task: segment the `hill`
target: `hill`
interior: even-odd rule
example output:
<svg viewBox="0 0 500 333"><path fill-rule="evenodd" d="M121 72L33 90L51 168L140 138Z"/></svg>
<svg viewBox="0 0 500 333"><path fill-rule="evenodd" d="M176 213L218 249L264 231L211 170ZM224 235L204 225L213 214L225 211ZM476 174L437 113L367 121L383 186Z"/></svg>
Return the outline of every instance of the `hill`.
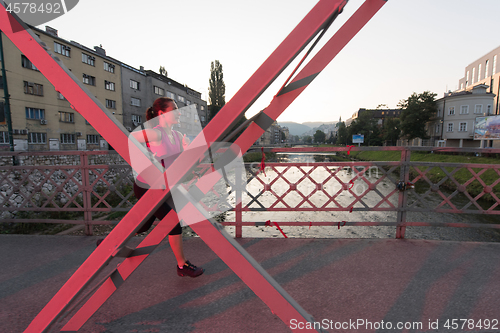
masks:
<svg viewBox="0 0 500 333"><path fill-rule="evenodd" d="M301 135L306 132L310 131L313 128L306 125L301 124L293 122L278 122L279 125L283 127L288 127L290 135Z"/></svg>
<svg viewBox="0 0 500 333"><path fill-rule="evenodd" d="M317 127L319 127L324 124L325 125L333 125L337 123L337 121L331 121L329 122L305 122L301 124L304 125L305 125L313 129Z"/></svg>

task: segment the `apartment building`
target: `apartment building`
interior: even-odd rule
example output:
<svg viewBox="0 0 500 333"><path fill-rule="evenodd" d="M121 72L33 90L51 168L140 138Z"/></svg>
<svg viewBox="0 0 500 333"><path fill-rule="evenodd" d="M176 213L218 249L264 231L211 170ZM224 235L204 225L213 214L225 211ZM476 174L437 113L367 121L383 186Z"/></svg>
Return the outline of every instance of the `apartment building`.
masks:
<svg viewBox="0 0 500 333"><path fill-rule="evenodd" d="M499 96L500 94L500 64L498 63L500 55L500 46L481 57L465 67L464 77L459 80L459 88L456 92L465 91L471 91L472 88L478 85L485 85L489 86L488 92L495 94L491 112L493 114L500 114Z"/></svg>
<svg viewBox="0 0 500 333"><path fill-rule="evenodd" d="M284 143L284 141L288 140L289 132L287 127L281 127L275 120L272 125L268 128L266 130L261 136L255 143L255 145L259 145L263 146L270 145L275 145ZM285 136L285 140L282 139L282 132Z"/></svg>
<svg viewBox="0 0 500 333"><path fill-rule="evenodd" d="M357 118L362 114L365 113L369 113L371 117L372 118L376 120L379 126L383 126L386 119L389 118L397 118L401 115L402 109L369 109L361 108L356 112L354 113L350 119L349 125Z"/></svg>
<svg viewBox="0 0 500 333"><path fill-rule="evenodd" d="M436 100L437 112L437 116L427 123L427 132L430 137L436 140L436 146L457 147L493 147L493 140L484 141L474 140L474 129L477 117L482 117L493 114L494 106L494 102L496 95L490 92L489 86L484 84L475 84L469 91L465 91L444 93L444 97Z"/></svg>
<svg viewBox="0 0 500 333"><path fill-rule="evenodd" d="M207 112L208 112L207 102L202 99L200 93L166 76L162 75L150 70L146 70L146 103L143 113L159 97L168 97L173 99L176 103L179 109L182 109L179 126L175 129L193 139L208 122ZM188 108L184 107L191 106Z"/></svg>
<svg viewBox="0 0 500 333"><path fill-rule="evenodd" d="M3 41L4 65L7 71L6 77L10 96L10 106L13 128L14 149L34 151L41 150L75 150L98 149L105 144L97 131L77 112L71 108L70 104L38 70L28 58L6 37L2 35ZM60 58L64 64L77 78L81 79L91 93L99 99L106 107L120 109L122 104L120 65L116 60L106 57L105 50L100 47L88 48L76 42L64 40L58 36L58 31L47 26L45 32L32 26L32 30L48 48ZM0 124L1 137L6 138L7 124ZM8 141L0 144L2 150L8 149ZM117 113L118 121L122 120Z"/></svg>
<svg viewBox="0 0 500 333"><path fill-rule="evenodd" d="M91 49L74 41L68 41L59 37L56 29L46 26L45 31L32 27L32 31L61 59L64 64L109 111L130 132L145 121L145 111L157 97L165 96L173 98L180 108L189 105L192 111L182 115L181 120L182 129L192 137L197 133L194 128L204 127L208 121L206 101L202 100L200 93L167 77L151 71L145 71L143 67L137 69L106 55L105 49L100 45ZM70 104L21 52L4 34L2 38L4 59L0 59L6 70L6 81L10 97L10 108L13 130L14 149L22 151L77 150L109 149L107 143L93 127L77 112L71 108ZM3 112L4 88L0 72L0 150L10 150L8 131Z"/></svg>

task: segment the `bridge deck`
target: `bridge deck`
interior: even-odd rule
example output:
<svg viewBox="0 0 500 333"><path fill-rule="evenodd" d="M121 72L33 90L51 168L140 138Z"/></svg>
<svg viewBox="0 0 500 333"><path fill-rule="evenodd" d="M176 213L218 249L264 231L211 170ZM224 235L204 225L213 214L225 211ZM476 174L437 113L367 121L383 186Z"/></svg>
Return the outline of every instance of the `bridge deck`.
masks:
<svg viewBox="0 0 500 333"><path fill-rule="evenodd" d="M437 332L428 326L438 320L439 332L473 331L459 319L471 319L484 325L487 319L497 328L483 331L492 332L500 330L500 243L459 242L385 239L240 239L240 243L316 321L329 324L328 332L383 332L389 323L394 326L391 332L413 332L414 330L394 329L399 322L407 324L422 323L422 331ZM206 268L205 274L197 279L181 278L176 275L174 258L167 242L163 243L84 326L80 332L284 332L290 331L248 287L198 238L188 238L185 243L186 255L196 264ZM22 332L63 284L95 248L96 237L0 235L0 320L2 332ZM444 329L446 319L458 319L459 329ZM68 316L54 327L60 329ZM115 259L107 268L111 269L119 260ZM334 329L336 325L344 325L344 330Z"/></svg>

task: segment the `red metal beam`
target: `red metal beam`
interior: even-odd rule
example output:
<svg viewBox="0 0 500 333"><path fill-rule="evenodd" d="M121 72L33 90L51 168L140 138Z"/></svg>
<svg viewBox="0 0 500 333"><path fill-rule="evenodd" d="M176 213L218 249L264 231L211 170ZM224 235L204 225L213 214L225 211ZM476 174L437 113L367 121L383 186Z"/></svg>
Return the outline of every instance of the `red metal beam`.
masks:
<svg viewBox="0 0 500 333"><path fill-rule="evenodd" d="M256 263L247 267L235 269L232 267L238 267L242 262L248 264L251 258L234 256L230 248L239 247L226 233L222 233L210 225L208 219L203 222L190 225L193 229L230 268L280 317L286 324L291 319L296 318L297 314L293 314L299 306L295 304L295 309L288 307L292 301L283 289L277 285L269 289L271 284L263 283L262 276L266 275L265 271L256 269ZM333 36L316 57L312 59L310 65L305 67L289 85L294 85L303 77L308 75L308 71L319 71L330 62L347 43L381 7L386 1L378 1L376 5L368 0L369 5L365 4L353 15L339 32ZM75 331L80 328L114 290L114 286L109 282L96 292L95 299L84 305L66 325L63 331ZM246 129L236 142L245 152L264 130L259 125L253 124ZM281 104L281 100L285 98L283 93L276 97L269 107L277 105L281 110L273 120L289 105L300 92L295 91L296 96ZM217 178L209 179L204 178L198 186L204 188L203 193L220 179L220 174ZM198 215L200 210L193 210L190 205L188 211ZM282 302L283 298L288 299L288 302ZM269 275L267 281L273 280ZM201 217L195 216L196 221ZM321 62L320 66L315 64ZM301 91L306 87L302 87Z"/></svg>
<svg viewBox="0 0 500 333"><path fill-rule="evenodd" d="M238 92L235 96L206 127L203 136L198 136L191 145L195 147L208 147L207 142L215 142L226 134L229 129L304 47L346 3L346 1L336 2L321 0ZM57 58L44 51L32 33L21 28L19 23L5 11L0 11L0 27L17 46L54 85L67 99L101 134L130 164L130 154L145 155L139 145L130 152L124 128L108 114L107 110L87 92L85 88L62 64ZM47 328L97 272L123 245L140 226L167 197L169 192L168 187L165 191L148 191L129 213L68 281L33 321L26 331L40 332ZM205 222L194 224L194 228L215 252L225 256L224 260L246 283L253 285L259 296L272 308L280 307L284 309L280 316L283 321L297 315L298 306L292 304L293 300L283 303L286 294L281 291L279 286L271 284L272 280L251 258L243 255L246 260L244 264L253 267L252 271L261 274L246 273L240 269L241 263L238 253L229 247L230 240L219 232L216 227L205 220ZM191 168L199 159L200 151L188 151L179 157L167 171L174 183L178 183L187 169ZM237 141L246 150L264 130L262 124L253 123ZM306 87L299 82L299 88L290 90L295 96L289 93L282 92L283 99L282 104L266 113L269 118L275 119L297 95ZM366 21L386 2L382 0L368 0L367 3L376 5L363 8L373 12ZM249 274L261 281L265 279L267 283L254 286L248 278ZM199 218L203 211L198 207L191 212ZM286 87L291 89L296 80ZM276 297L268 298L268 293L272 294ZM15 26L13 30L8 22ZM214 242L219 237L220 243ZM108 117L102 117L103 112ZM330 56L328 63L334 56Z"/></svg>

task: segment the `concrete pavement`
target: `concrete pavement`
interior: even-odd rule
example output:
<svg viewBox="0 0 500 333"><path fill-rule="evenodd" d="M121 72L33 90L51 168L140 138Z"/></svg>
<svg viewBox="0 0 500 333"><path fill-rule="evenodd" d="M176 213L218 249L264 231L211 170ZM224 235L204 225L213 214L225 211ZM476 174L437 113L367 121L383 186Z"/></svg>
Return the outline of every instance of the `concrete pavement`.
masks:
<svg viewBox="0 0 500 333"><path fill-rule="evenodd" d="M500 243L456 242L384 239L243 239L238 241L316 321L330 332L500 332ZM284 323L270 311L268 307L198 238L190 238L185 241L186 256L194 263L207 269L205 274L195 279L177 277L174 258L165 240L82 328L79 332L286 332L303 324L298 322ZM0 235L0 332L22 332L70 276L95 248L96 237L65 236ZM58 332L69 316L55 325L53 331ZM107 267L108 271L117 265L116 259ZM130 242L137 244L139 239L135 238Z"/></svg>

